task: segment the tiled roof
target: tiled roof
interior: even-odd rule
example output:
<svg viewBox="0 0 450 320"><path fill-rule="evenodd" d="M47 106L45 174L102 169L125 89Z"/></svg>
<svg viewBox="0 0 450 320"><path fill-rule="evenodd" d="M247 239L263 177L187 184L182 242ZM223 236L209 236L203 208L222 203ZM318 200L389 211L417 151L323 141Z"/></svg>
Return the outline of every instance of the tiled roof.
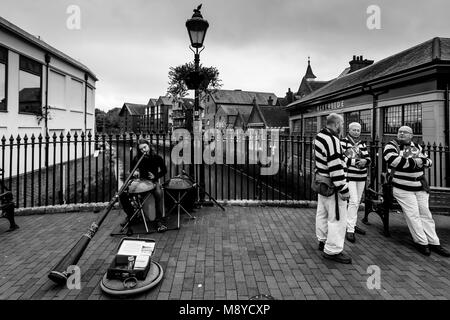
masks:
<svg viewBox="0 0 450 320"><path fill-rule="evenodd" d="M159 102L160 100L161 104L166 105L172 105L172 101L173 101L171 97L164 96L160 96L159 98Z"/></svg>
<svg viewBox="0 0 450 320"><path fill-rule="evenodd" d="M403 72L408 70L431 62L436 59L438 61L450 61L450 38L435 38L388 57L374 64L364 68L337 78L316 91L289 105L288 108L297 104L303 103L313 99L333 93L337 93L341 90L356 87L366 82L375 80L397 73Z"/></svg>
<svg viewBox="0 0 450 320"><path fill-rule="evenodd" d="M243 120L245 124L247 124L250 116L251 115L251 111L248 113L241 113L239 110L238 116L240 116Z"/></svg>
<svg viewBox="0 0 450 320"><path fill-rule="evenodd" d="M125 107L127 109L130 115L135 115L139 116L141 115L145 115L145 111L147 107L147 105L139 104L128 103L124 103L123 107L120 113L120 115L122 115Z"/></svg>
<svg viewBox="0 0 450 320"><path fill-rule="evenodd" d="M280 108L281 107L265 106L259 106L259 108L264 118L267 127L288 127L289 125L289 115L285 110Z"/></svg>
<svg viewBox="0 0 450 320"><path fill-rule="evenodd" d="M253 103L253 99L256 98L257 103L260 105L268 105L269 96L273 101L274 106L277 102L277 97L274 93L258 92L247 91L235 90L218 90L211 94L212 97L217 104L246 104L250 105Z"/></svg>
<svg viewBox="0 0 450 320"><path fill-rule="evenodd" d="M230 115L237 115L239 112L240 114L249 116L253 107L254 106L238 105L223 105L220 107L224 112L225 114Z"/></svg>
<svg viewBox="0 0 450 320"><path fill-rule="evenodd" d="M12 33L35 46L40 48L45 51L46 51L68 63L86 72L96 81L98 80L95 74L86 66L67 55L51 46L38 38L34 36L3 18L0 16L0 28L8 31Z"/></svg>
<svg viewBox="0 0 450 320"><path fill-rule="evenodd" d="M147 104L147 106L151 107L152 106L156 106L157 99L155 98L150 98Z"/></svg>
<svg viewBox="0 0 450 320"><path fill-rule="evenodd" d="M314 79L317 77L313 74L312 69L310 65L310 60L308 60L308 65L307 70L305 74L304 78L309 79Z"/></svg>
<svg viewBox="0 0 450 320"><path fill-rule="evenodd" d="M303 97L310 94L315 91L321 88L333 80L327 81L321 81L309 80L309 81L304 77L300 85L297 95Z"/></svg>

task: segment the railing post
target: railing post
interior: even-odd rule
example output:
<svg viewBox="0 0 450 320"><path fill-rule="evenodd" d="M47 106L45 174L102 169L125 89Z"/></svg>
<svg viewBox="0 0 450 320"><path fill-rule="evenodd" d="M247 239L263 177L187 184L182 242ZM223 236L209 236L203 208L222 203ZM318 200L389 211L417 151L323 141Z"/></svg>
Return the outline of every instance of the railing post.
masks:
<svg viewBox="0 0 450 320"><path fill-rule="evenodd" d="M52 137L53 141L53 166L52 173L53 171L52 180L52 205L55 205L56 197L56 174L57 168L56 163L57 143L57 137L56 132L54 132Z"/></svg>
<svg viewBox="0 0 450 320"><path fill-rule="evenodd" d="M16 203L19 204L19 200L20 198L19 194L20 186L20 152L21 138L19 134L16 139L17 145L17 159L16 178Z"/></svg>
<svg viewBox="0 0 450 320"><path fill-rule="evenodd" d="M28 142L28 138L26 134L25 133L24 140L24 172L23 177L24 177L23 196L23 202L24 208L26 207L27 191L27 156ZM17 198L17 204L18 202L19 198L18 200Z"/></svg>
<svg viewBox="0 0 450 320"><path fill-rule="evenodd" d="M1 146L2 152L2 157L1 155L2 162L2 166L4 166L0 169L2 169L1 174L1 190L2 194L5 190L4 189L4 179L6 167L5 166L5 149L6 139L4 135L3 136L1 140L1 142L2 148Z"/></svg>

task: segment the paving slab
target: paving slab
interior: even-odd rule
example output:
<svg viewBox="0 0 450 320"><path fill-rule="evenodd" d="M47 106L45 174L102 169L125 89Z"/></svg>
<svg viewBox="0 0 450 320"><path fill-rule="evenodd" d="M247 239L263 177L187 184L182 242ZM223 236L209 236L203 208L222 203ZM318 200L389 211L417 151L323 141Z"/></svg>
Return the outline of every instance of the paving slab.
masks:
<svg viewBox="0 0 450 320"><path fill-rule="evenodd" d="M318 244L314 233L315 209L304 208L227 206L225 212L215 207L206 207L195 211L196 220L189 220L183 216L181 229L144 236L156 240L156 248L152 258L163 266L164 276L161 282L149 291L131 299L170 300L235 299L246 300L258 294L268 294L277 299L318 300L365 299L450 299L450 259L433 254L427 258L415 250L403 214L393 214L390 221L391 238L382 236L382 223L376 215L370 216L371 225L363 227L368 231L365 236L357 235L356 243L345 242L345 250L353 259L352 265L342 265L323 259L317 248ZM47 277L49 271L68 251L88 228L90 224L98 219L98 213L84 211L56 214L17 216L17 222L21 228L9 234L6 220L0 222L0 299L87 300L112 299L101 291L99 284L115 254L121 237L109 235L123 218L120 210L114 210L108 216L92 240L78 263L81 270L81 289L70 289L53 284ZM450 248L450 216L435 215L437 232L443 244ZM380 268L380 288L374 288L368 285L374 268Z"/></svg>

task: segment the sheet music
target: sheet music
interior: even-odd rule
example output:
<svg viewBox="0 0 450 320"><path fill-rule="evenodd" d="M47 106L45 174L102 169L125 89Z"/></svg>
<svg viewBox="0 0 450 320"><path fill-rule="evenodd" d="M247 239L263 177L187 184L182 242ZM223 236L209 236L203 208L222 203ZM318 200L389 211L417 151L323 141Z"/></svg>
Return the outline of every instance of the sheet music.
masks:
<svg viewBox="0 0 450 320"><path fill-rule="evenodd" d="M124 240L121 245L117 254L120 255L146 256L151 256L154 249L155 243L153 242L149 242L134 240Z"/></svg>

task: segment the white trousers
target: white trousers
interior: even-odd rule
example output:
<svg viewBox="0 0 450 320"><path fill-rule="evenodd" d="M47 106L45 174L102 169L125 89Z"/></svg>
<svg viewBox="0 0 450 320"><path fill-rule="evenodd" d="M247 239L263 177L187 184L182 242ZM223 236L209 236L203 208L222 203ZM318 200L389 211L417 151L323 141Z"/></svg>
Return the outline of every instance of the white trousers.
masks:
<svg viewBox="0 0 450 320"><path fill-rule="evenodd" d="M439 245L440 243L435 230L435 224L429 209L429 194L424 191L415 192L407 191L394 187L393 190L393 194L395 198L400 205L405 216L407 224L414 241L419 244L424 245L432 244L433 245Z"/></svg>
<svg viewBox="0 0 450 320"><path fill-rule="evenodd" d="M349 181L348 186L350 197L348 205L347 220L347 232L354 233L355 228L357 221L357 215L362 195L363 194L366 181Z"/></svg>
<svg viewBox="0 0 450 320"><path fill-rule="evenodd" d="M343 201L338 196L339 211L340 219L336 221L336 216L335 195L327 197L318 194L318 202L316 216L316 236L320 242L325 242L324 252L331 255L338 254L343 250L346 231L347 217L347 201Z"/></svg>

